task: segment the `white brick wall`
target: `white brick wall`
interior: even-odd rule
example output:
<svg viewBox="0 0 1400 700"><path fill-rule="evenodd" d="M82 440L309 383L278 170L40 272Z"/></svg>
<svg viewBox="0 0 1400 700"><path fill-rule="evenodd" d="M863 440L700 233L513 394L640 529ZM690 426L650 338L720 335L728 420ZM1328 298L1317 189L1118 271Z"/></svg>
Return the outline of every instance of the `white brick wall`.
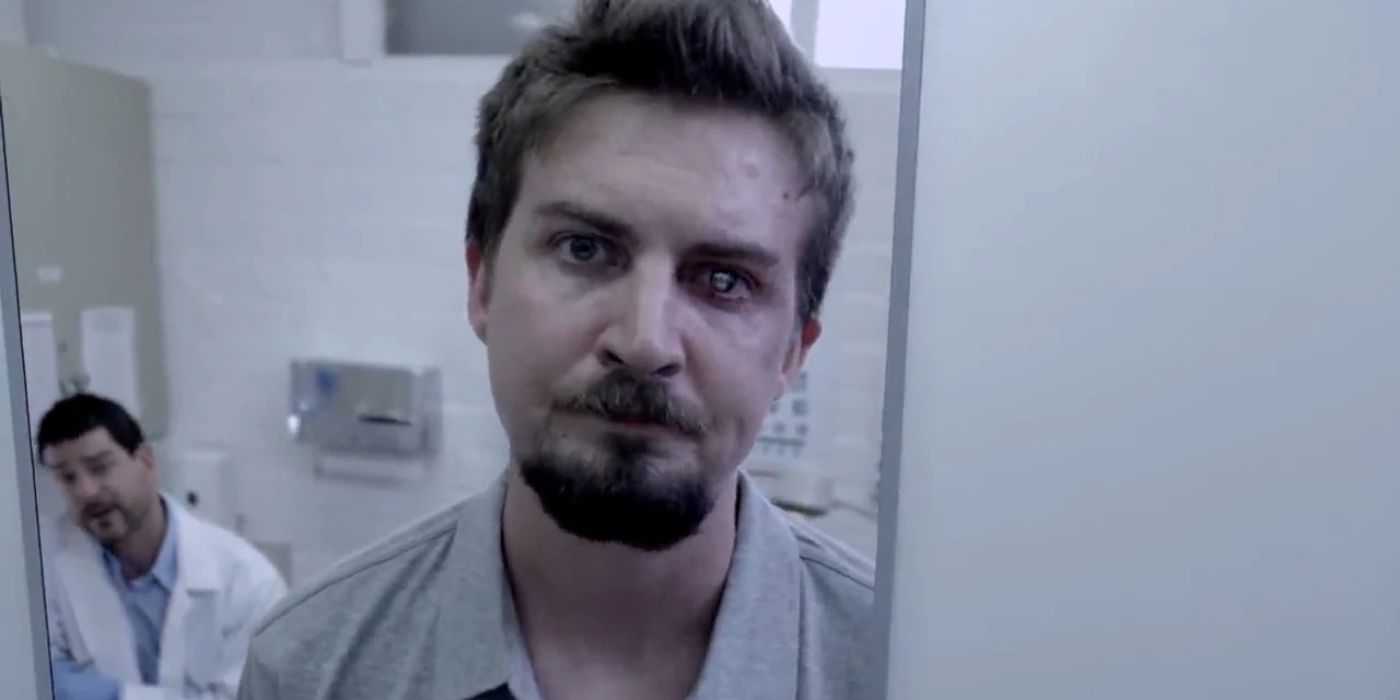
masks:
<svg viewBox="0 0 1400 700"><path fill-rule="evenodd" d="M45 0L37 42L61 54L146 78L153 87L159 223L158 237L173 426L165 451L176 464L183 448L213 448L229 455L248 536L291 545L296 580L422 513L484 485L503 465L506 444L487 390L483 351L465 323L462 223L473 164L470 142L476 102L504 63L496 60L385 60L354 67L336 62L338 5L330 0ZM861 188L850 240L830 292L824 338L816 354L826 433L814 456L840 477L843 497L868 507L879 456L897 104L894 74L839 73L833 77L847 101L860 161ZM443 456L414 483L385 488L314 477L309 453L287 441L285 426L288 361L308 355L432 365L443 368L446 424ZM866 552L874 549L874 523L847 511L822 522Z"/></svg>

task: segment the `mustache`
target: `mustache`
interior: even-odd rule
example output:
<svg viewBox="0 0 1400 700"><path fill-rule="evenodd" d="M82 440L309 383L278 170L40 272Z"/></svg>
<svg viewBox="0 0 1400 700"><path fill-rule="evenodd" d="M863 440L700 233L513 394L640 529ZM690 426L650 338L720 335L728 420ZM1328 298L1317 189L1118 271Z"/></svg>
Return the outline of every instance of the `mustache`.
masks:
<svg viewBox="0 0 1400 700"><path fill-rule="evenodd" d="M698 437L709 429L700 411L673 396L663 382L638 375L626 370L615 370L576 395L557 400L554 405L556 410L600 417L612 421L650 424L670 429L691 437Z"/></svg>
<svg viewBox="0 0 1400 700"><path fill-rule="evenodd" d="M81 512L82 516L86 519L117 508L116 504L103 502L90 504L84 507Z"/></svg>

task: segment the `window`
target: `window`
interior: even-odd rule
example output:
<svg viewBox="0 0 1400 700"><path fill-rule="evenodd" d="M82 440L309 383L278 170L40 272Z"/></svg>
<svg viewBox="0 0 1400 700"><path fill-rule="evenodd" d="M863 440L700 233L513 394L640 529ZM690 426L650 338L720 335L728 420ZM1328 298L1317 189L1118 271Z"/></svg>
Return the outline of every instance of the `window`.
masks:
<svg viewBox="0 0 1400 700"><path fill-rule="evenodd" d="M891 69L899 70L902 66L905 0L819 0L815 42L815 60L820 66L836 68Z"/></svg>

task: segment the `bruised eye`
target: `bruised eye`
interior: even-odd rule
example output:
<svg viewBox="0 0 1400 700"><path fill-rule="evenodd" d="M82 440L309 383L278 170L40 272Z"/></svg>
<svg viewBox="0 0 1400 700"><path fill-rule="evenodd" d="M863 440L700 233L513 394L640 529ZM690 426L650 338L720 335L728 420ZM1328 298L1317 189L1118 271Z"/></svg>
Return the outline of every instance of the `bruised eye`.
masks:
<svg viewBox="0 0 1400 700"><path fill-rule="evenodd" d="M735 290L741 286L742 281L738 275L728 271L716 270L709 274L709 282L712 288L718 293L726 295L732 294Z"/></svg>
<svg viewBox="0 0 1400 700"><path fill-rule="evenodd" d="M702 292L712 297L726 301L740 301L747 298L753 293L755 285L748 276L734 269L722 267L707 267L701 269L696 281L702 288Z"/></svg>

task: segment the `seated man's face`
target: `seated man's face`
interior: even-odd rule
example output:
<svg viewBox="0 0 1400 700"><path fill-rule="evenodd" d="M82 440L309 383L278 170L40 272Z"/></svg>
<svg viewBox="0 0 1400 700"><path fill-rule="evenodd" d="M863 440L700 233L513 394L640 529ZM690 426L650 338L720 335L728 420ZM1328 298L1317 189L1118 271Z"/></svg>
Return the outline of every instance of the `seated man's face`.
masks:
<svg viewBox="0 0 1400 700"><path fill-rule="evenodd" d="M145 520L151 507L158 502L158 490L153 458L148 445L141 445L133 455L115 441L105 428L96 428L74 439L46 447L41 456L43 464L50 470L60 485L76 522L106 547L116 546Z"/></svg>
<svg viewBox="0 0 1400 700"><path fill-rule="evenodd" d="M517 200L494 259L486 264L474 253L471 304L474 327L487 343L493 394L521 474L559 526L582 537L653 550L665 549L695 532L755 440L765 415L797 370L818 329L815 321L800 329L797 320L797 269L811 213L793 148L780 131L760 116L630 94L596 98L569 114L565 125L527 160Z"/></svg>

